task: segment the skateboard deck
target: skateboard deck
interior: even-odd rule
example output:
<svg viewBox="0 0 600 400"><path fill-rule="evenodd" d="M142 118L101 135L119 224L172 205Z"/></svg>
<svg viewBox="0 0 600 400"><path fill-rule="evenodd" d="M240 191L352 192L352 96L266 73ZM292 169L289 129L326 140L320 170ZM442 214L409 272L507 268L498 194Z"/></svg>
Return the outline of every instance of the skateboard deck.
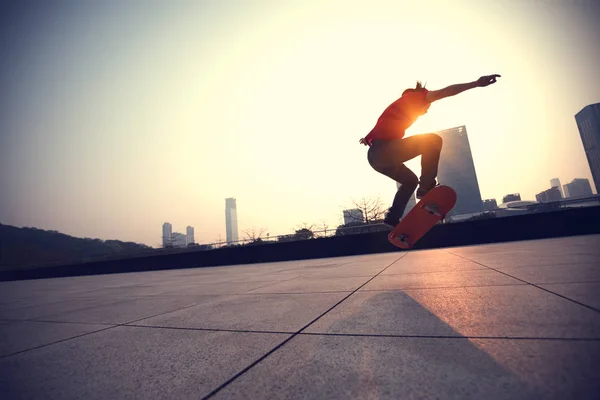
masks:
<svg viewBox="0 0 600 400"><path fill-rule="evenodd" d="M446 215L455 206L457 198L456 192L450 186L439 185L428 192L413 208L410 212L403 217L398 225L392 229L388 236L388 240L394 245L403 249L409 249L413 247L417 241L423 237L430 229L446 216Z"/></svg>

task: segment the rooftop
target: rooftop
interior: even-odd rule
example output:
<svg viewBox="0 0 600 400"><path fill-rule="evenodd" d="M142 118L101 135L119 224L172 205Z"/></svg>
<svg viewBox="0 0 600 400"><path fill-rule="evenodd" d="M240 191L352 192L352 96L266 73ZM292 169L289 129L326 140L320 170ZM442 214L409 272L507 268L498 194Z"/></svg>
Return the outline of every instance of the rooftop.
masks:
<svg viewBox="0 0 600 400"><path fill-rule="evenodd" d="M585 236L416 251L285 262L7 282L0 282L0 392L8 399L37 398L84 399L232 399L315 398L442 399L592 399L600 393L600 235Z"/></svg>

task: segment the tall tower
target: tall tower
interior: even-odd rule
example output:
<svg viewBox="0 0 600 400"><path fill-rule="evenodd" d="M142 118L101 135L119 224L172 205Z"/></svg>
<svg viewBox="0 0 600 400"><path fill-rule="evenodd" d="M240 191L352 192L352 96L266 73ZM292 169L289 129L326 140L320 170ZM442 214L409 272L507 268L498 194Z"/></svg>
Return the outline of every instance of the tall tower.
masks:
<svg viewBox="0 0 600 400"><path fill-rule="evenodd" d="M188 245L191 244L195 243L194 236L194 228L190 226L187 226L186 231L186 242Z"/></svg>
<svg viewBox="0 0 600 400"><path fill-rule="evenodd" d="M482 212L484 209L469 142L466 127L464 126L457 127L436 132L443 140L443 144L438 171L438 182L442 185L447 185L453 188L457 194L457 201L454 208L448 215L455 215Z"/></svg>
<svg viewBox="0 0 600 400"><path fill-rule="evenodd" d="M564 195L562 186L560 182L559 178L554 178L550 180L551 188L554 187L558 188L559 191L561 195L561 199L562 198L566 197Z"/></svg>
<svg viewBox="0 0 600 400"><path fill-rule="evenodd" d="M593 195L592 191L591 186L588 179L575 178L572 182L564 185L564 191L567 198L573 198L588 197Z"/></svg>
<svg viewBox="0 0 600 400"><path fill-rule="evenodd" d="M597 194L600 187L600 103L596 103L585 107L575 115L575 118L581 138L592 176Z"/></svg>
<svg viewBox="0 0 600 400"><path fill-rule="evenodd" d="M162 227L162 239L163 247L167 247L171 245L172 245L172 226L169 222L165 222Z"/></svg>
<svg viewBox="0 0 600 400"><path fill-rule="evenodd" d="M365 218L362 210L357 208L358 209L351 209L343 210L344 225L346 225L354 223L363 223L365 222Z"/></svg>
<svg viewBox="0 0 600 400"><path fill-rule="evenodd" d="M226 222L226 236L227 244L231 244L238 241L238 226L237 215L236 198L226 198L226 208L225 212Z"/></svg>

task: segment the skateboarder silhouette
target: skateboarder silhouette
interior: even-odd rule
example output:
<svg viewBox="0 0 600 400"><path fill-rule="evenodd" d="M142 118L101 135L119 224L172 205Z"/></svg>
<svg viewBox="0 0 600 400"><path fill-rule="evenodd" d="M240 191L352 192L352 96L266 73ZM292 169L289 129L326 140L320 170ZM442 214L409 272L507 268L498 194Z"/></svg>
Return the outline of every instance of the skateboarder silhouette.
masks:
<svg viewBox="0 0 600 400"><path fill-rule="evenodd" d="M437 185L436 180L440 155L442 147L442 140L440 136L432 133L415 135L404 139L405 132L420 116L425 114L433 102L456 95L470 89L487 86L494 83L500 75L495 74L481 77L471 83L454 84L439 90L428 90L418 81L416 87L404 90L401 97L386 108L379 118L374 128L365 137L360 139L359 143L369 146L367 157L369 163L373 169L401 184L395 195L392 205L387 212L383 222L390 227L395 227L398 223L412 194L417 188L416 197L420 200L425 194ZM421 175L420 179L403 163L421 155Z"/></svg>

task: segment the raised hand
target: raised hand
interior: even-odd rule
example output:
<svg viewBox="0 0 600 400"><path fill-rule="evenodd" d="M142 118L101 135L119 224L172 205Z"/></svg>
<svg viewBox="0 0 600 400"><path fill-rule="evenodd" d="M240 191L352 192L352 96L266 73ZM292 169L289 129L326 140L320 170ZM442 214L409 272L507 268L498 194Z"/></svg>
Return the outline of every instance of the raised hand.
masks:
<svg viewBox="0 0 600 400"><path fill-rule="evenodd" d="M483 87L487 86L496 82L496 78L501 76L502 75L495 74L493 75L483 76L479 78L476 82L477 86L479 87Z"/></svg>

